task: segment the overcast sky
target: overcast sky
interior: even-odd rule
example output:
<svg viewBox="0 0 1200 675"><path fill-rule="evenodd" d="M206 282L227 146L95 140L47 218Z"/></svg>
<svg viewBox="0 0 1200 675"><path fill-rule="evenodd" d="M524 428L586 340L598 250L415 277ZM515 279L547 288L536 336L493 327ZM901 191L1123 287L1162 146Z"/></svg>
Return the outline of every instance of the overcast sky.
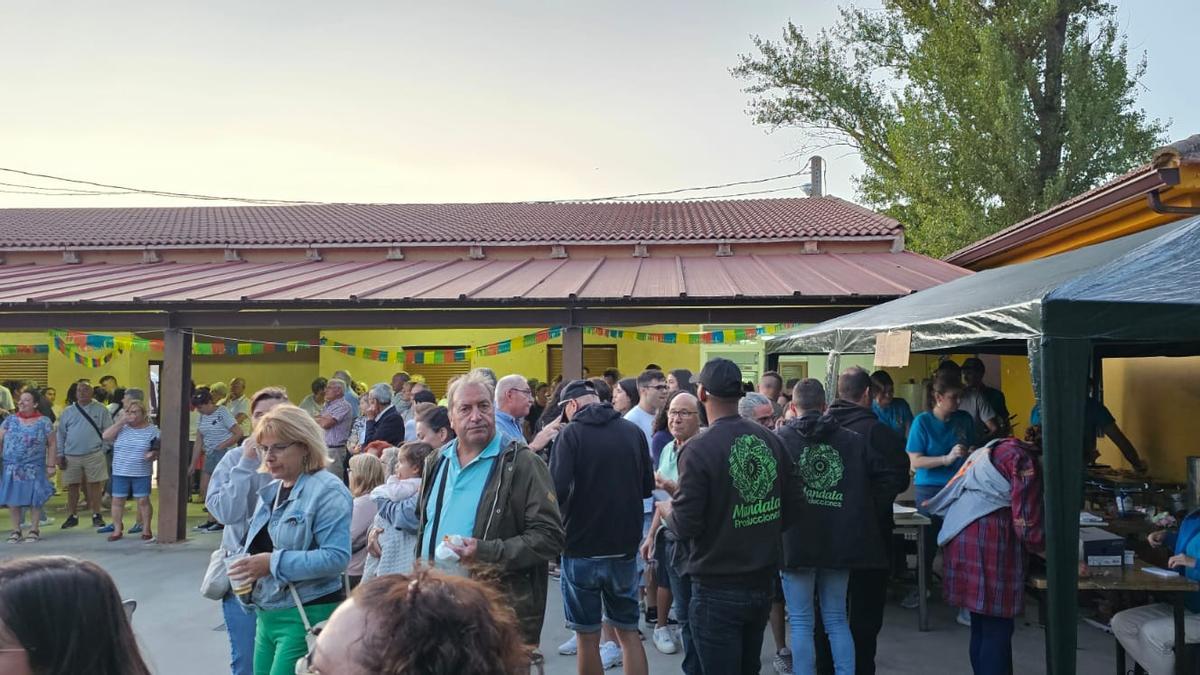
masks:
<svg viewBox="0 0 1200 675"><path fill-rule="evenodd" d="M788 18L812 30L830 25L837 16L832 2L708 0L432 2L186 2L6 2L0 13L0 167L162 190L284 199L373 202L460 202L583 198L721 183L779 175L799 168L800 131L757 128L746 114L747 96L728 70L750 46L750 34L777 37ZM1195 74L1194 46L1182 28L1200 23L1200 4L1192 0L1118 1L1132 53L1146 52L1151 65L1139 103L1153 116L1169 120L1172 140L1200 132L1200 89L1187 83ZM40 197L0 193L0 207L199 205L149 196ZM827 153L829 192L852 199L857 160L838 149ZM45 181L0 172L2 182L51 185ZM760 187L798 185L803 178ZM707 193L725 194L759 188L747 187Z"/></svg>

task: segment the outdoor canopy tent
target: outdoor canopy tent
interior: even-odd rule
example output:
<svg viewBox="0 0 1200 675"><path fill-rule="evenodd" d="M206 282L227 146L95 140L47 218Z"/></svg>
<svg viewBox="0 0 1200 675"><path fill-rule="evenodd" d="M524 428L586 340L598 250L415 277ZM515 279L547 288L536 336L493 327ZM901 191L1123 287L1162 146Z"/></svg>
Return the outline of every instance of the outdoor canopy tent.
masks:
<svg viewBox="0 0 1200 675"><path fill-rule="evenodd" d="M1200 216L1115 240L1031 262L989 270L770 340L768 354L829 353L830 372L836 372L838 354L873 352L878 332L912 330L911 351L936 352L968 347L977 352L1004 353L1027 350L1034 373L1033 382L1042 408L1048 576L1047 673L1075 673L1078 515L1082 499L1082 429L1088 377L1095 356L1200 355Z"/></svg>

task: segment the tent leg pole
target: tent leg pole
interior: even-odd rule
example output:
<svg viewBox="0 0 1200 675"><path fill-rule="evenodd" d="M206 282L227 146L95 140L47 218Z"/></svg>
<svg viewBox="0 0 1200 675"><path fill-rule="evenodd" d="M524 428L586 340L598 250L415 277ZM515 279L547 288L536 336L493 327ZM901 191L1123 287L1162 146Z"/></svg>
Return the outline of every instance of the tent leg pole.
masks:
<svg viewBox="0 0 1200 675"><path fill-rule="evenodd" d="M1066 675L1076 673L1078 554L1078 516L1082 503L1083 469L1083 440L1081 436L1091 354L1090 341L1043 337L1040 352L1040 399L1042 423L1047 580L1048 617L1046 626L1047 674Z"/></svg>

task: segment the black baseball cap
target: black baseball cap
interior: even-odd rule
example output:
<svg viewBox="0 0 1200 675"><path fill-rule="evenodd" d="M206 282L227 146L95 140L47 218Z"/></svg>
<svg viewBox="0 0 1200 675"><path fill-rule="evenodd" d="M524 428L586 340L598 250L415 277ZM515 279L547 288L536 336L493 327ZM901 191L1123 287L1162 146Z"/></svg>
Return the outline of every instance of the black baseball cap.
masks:
<svg viewBox="0 0 1200 675"><path fill-rule="evenodd" d="M720 398L741 398L745 393L743 386L741 371L737 364L726 358L713 358L706 363L698 376L696 380L709 393Z"/></svg>
<svg viewBox="0 0 1200 675"><path fill-rule="evenodd" d="M589 395L598 395L594 384L588 380L582 379L577 379L569 382L562 390L560 396L560 401L564 403L570 400Z"/></svg>

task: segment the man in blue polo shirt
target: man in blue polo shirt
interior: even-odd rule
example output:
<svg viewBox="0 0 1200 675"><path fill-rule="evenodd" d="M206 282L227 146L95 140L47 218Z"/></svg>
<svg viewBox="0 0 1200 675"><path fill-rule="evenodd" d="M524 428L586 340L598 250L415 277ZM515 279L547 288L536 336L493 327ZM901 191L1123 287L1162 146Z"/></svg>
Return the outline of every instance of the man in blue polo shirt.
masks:
<svg viewBox="0 0 1200 675"><path fill-rule="evenodd" d="M564 532L554 486L546 464L523 443L505 438L496 430L493 388L490 381L472 373L453 382L447 394L450 421L457 438L426 460L422 490L413 500L380 509L385 518L403 530L415 525L419 544L415 556L430 563L497 582L517 616L527 645L539 645L548 587L548 561L557 557L564 547ZM446 544L460 559L451 565L436 557L437 546L452 534L464 538L461 545Z"/></svg>

